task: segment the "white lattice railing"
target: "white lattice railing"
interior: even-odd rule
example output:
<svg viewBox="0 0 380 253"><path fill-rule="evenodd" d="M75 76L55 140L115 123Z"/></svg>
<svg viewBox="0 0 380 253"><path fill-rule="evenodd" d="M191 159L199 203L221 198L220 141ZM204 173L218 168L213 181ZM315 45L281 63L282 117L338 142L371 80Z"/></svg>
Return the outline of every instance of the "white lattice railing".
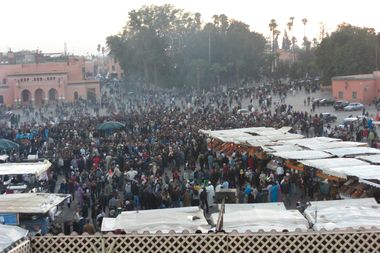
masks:
<svg viewBox="0 0 380 253"><path fill-rule="evenodd" d="M18 244L10 250L9 249L8 253L32 253L31 242L30 240L26 240L24 241L23 241Z"/></svg>
<svg viewBox="0 0 380 253"><path fill-rule="evenodd" d="M380 252L380 230L367 230L365 231L349 231L319 232L293 233L251 233L239 234L235 233L227 234L168 234L116 235L111 234L103 235L99 234L92 236L87 235L77 236L53 236L33 237L31 241L32 253L53 253L57 252L74 253L107 253L120 252L143 253L192 253L214 253L257 252L270 253L297 252L301 253L306 252L323 252L327 253L336 252L352 252L375 253Z"/></svg>

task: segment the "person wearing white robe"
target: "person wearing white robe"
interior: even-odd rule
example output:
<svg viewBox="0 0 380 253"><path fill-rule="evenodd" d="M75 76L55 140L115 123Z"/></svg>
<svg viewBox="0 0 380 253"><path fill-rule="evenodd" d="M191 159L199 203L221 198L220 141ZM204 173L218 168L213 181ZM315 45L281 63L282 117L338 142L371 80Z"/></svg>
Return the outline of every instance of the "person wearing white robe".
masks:
<svg viewBox="0 0 380 253"><path fill-rule="evenodd" d="M214 187L211 183L212 182L209 182L207 187L206 188L207 195L208 201L207 199L209 207L212 207L214 203L215 192Z"/></svg>

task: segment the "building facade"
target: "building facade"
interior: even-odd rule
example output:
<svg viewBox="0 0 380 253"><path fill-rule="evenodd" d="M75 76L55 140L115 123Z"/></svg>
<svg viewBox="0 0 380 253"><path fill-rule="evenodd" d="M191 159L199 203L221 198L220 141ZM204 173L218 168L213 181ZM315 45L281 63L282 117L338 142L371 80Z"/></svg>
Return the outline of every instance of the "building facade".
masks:
<svg viewBox="0 0 380 253"><path fill-rule="evenodd" d="M86 78L86 60L82 57L67 57L66 61L56 62L48 62L24 64L0 64L0 103L9 106L17 104L31 104L41 105L50 102L62 100L67 101L73 101L80 98L91 100L97 100L100 95L100 84L94 77Z"/></svg>
<svg viewBox="0 0 380 253"><path fill-rule="evenodd" d="M371 74L367 74L347 76L337 76L332 78L332 92L333 97L337 100L346 100L352 102L359 102L363 103L368 104L372 103L375 98L380 96L380 71L375 71Z"/></svg>

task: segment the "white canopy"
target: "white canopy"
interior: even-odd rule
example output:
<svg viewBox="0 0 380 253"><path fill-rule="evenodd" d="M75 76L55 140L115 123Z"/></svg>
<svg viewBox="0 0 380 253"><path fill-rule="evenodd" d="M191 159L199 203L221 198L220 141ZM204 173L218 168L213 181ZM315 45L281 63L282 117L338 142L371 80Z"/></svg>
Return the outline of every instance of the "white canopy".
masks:
<svg viewBox="0 0 380 253"><path fill-rule="evenodd" d="M21 228L17 226L5 225L0 224L0 252L1 252L12 244L12 243L17 241L27 236L28 232L28 230Z"/></svg>
<svg viewBox="0 0 380 253"><path fill-rule="evenodd" d="M332 138L324 137L316 137L314 138L306 138L299 140L288 140L280 141L281 143L288 144L292 144L302 146L306 145L310 143L317 143L315 144L327 143L336 141L340 141L341 140Z"/></svg>
<svg viewBox="0 0 380 253"><path fill-rule="evenodd" d="M43 161L45 162L40 162L20 163L6 163L0 164L0 175L23 175L32 174L38 176L42 175L45 172L50 168L51 164L48 160Z"/></svg>
<svg viewBox="0 0 380 253"><path fill-rule="evenodd" d="M356 229L360 227L368 228L375 227L380 228L380 205L372 198L366 198L364 199L334 200L335 201L321 201L311 202L312 205L305 210L305 216L313 226L313 230L319 231L323 229L331 230L335 228L344 229L351 227ZM315 219L315 212L317 215L317 219Z"/></svg>
<svg viewBox="0 0 380 253"><path fill-rule="evenodd" d="M331 153L331 154L339 157L352 156L356 155L373 154L380 154L380 150L378 149L367 147L350 147L346 148L336 148L323 150L326 152Z"/></svg>
<svg viewBox="0 0 380 253"><path fill-rule="evenodd" d="M8 155L0 155L0 161L5 161L10 157Z"/></svg>
<svg viewBox="0 0 380 253"><path fill-rule="evenodd" d="M303 146L312 150L322 150L340 148L359 147L363 146L367 146L367 144L365 143L356 142L342 141L333 141L335 142L319 143L311 143L303 144Z"/></svg>
<svg viewBox="0 0 380 253"><path fill-rule="evenodd" d="M101 231L104 232L111 232L119 229L123 229L121 227L117 227L116 224L116 218L114 218L104 217L102 221L101 227Z"/></svg>
<svg viewBox="0 0 380 253"><path fill-rule="evenodd" d="M283 145L270 145L264 146L262 147L265 152L271 153L275 152L288 151L290 150L295 151L304 150L304 149L298 146L290 144L287 144Z"/></svg>
<svg viewBox="0 0 380 253"><path fill-rule="evenodd" d="M186 230L193 234L196 230L200 230L204 233L207 233L210 228L203 214L203 210L198 207L184 207L182 208L174 208L136 211L131 211L123 212L118 215L115 221L115 229L121 228L127 233L135 232L142 233L146 231L153 233L160 231L167 234L170 230L174 230L177 233L181 233Z"/></svg>
<svg viewBox="0 0 380 253"><path fill-rule="evenodd" d="M342 167L359 166L368 165L368 163L354 158L329 158L325 159L306 160L302 160L299 162L307 166L319 169L323 171L327 170L331 168Z"/></svg>
<svg viewBox="0 0 380 253"><path fill-rule="evenodd" d="M362 156L358 156L355 158L369 162L373 164L380 164L380 154L376 155L370 155Z"/></svg>
<svg viewBox="0 0 380 253"><path fill-rule="evenodd" d="M294 231L299 228L302 231L307 231L308 227L308 222L297 210L286 210L282 203L262 203L260 204L248 204L244 205L238 204L226 204L225 212L223 218L223 229L227 232L231 232L234 230L243 233L247 231L256 232L263 229L266 233L274 229L275 231L281 232L285 230L290 231ZM218 218L218 213L214 213L211 216L215 224Z"/></svg>
<svg viewBox="0 0 380 253"><path fill-rule="evenodd" d="M276 129L269 127L254 127L252 128L245 128L222 130L218 130L214 131L208 130L200 130L200 132L205 134L210 137L217 139L223 142L229 142L237 144L246 144L257 147L266 145L271 144L276 141L282 140L295 139L300 139L305 137L298 134L292 134L288 132L291 128L289 127L284 127L280 129Z"/></svg>
<svg viewBox="0 0 380 253"><path fill-rule="evenodd" d="M372 165L368 164L368 165L353 166L347 167L340 167L330 168L323 171L327 174L342 178L347 178L347 176L354 176L360 179L374 180L380 180L380 165Z"/></svg>
<svg viewBox="0 0 380 253"><path fill-rule="evenodd" d="M322 151L306 150L303 150L299 151L285 151L275 152L271 155L285 159L296 160L315 159L319 159L328 158L332 157L332 155Z"/></svg>
<svg viewBox="0 0 380 253"><path fill-rule="evenodd" d="M21 193L19 194L6 194L0 195L0 213L41 213L41 214L45 213L65 200L69 195L58 194L42 193Z"/></svg>
<svg viewBox="0 0 380 253"><path fill-rule="evenodd" d="M245 204L225 204L225 212L230 212L243 211L247 211L260 209L263 210L272 209L284 211L286 210L286 208L283 202L271 202L269 203L265 203ZM219 209L221 208L221 204L219 204Z"/></svg>

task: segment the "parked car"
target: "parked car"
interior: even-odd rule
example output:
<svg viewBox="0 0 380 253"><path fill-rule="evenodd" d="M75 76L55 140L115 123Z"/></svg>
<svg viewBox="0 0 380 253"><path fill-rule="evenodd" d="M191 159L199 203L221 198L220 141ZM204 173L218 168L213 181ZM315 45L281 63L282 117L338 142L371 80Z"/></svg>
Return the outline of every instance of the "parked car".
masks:
<svg viewBox="0 0 380 253"><path fill-rule="evenodd" d="M345 109L343 110L348 111L353 111L362 110L364 107L364 105L360 103L351 103L343 108Z"/></svg>
<svg viewBox="0 0 380 253"><path fill-rule="evenodd" d="M250 115L251 113L252 112L247 109L240 109L236 111L238 112L237 113L241 115Z"/></svg>
<svg viewBox="0 0 380 253"><path fill-rule="evenodd" d="M335 104L335 100L332 98L324 98L319 100L319 105L322 106L326 106L333 105Z"/></svg>
<svg viewBox="0 0 380 253"><path fill-rule="evenodd" d="M360 125L361 123L361 122L358 117L347 117L349 118L345 118L343 121L343 126L342 124L343 128L345 126L352 125L356 127Z"/></svg>
<svg viewBox="0 0 380 253"><path fill-rule="evenodd" d="M322 119L324 123L331 123L336 121L337 120L337 116L333 114L327 112L325 113L320 114L322 115Z"/></svg>
<svg viewBox="0 0 380 253"><path fill-rule="evenodd" d="M336 101L334 104L334 109L337 110L343 110L345 106L349 105L349 102L344 100L338 100L340 101Z"/></svg>

